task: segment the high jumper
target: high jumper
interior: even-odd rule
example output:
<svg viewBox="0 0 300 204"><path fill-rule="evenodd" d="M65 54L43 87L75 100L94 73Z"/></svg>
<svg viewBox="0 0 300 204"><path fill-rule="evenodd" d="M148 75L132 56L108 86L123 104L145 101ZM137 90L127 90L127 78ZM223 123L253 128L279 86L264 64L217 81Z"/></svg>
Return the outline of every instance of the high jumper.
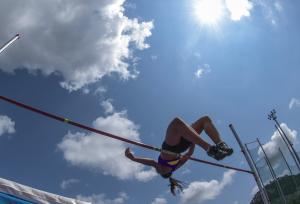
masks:
<svg viewBox="0 0 300 204"><path fill-rule="evenodd" d="M191 157L194 151L196 145L201 147L207 152L208 156L212 157L217 160L221 160L227 156L229 156L233 153L233 149L228 147L228 145L220 138L220 134L215 127L212 121L209 116L204 116L195 121L192 125L188 125L188 124L178 117L174 118L168 126L164 140L162 145L162 149L167 151L161 151L157 161L147 158L140 158L134 156L129 148L126 149L125 154L130 160L149 166L154 167L159 174L164 178L169 179L171 191L175 196L175 191L176 187L182 190L181 182L177 180L172 177L173 172L175 171L185 164ZM205 141L200 137L200 133L203 131L211 138L215 145L211 145ZM180 154L186 152L182 157ZM168 152L177 153L175 154L171 154Z"/></svg>

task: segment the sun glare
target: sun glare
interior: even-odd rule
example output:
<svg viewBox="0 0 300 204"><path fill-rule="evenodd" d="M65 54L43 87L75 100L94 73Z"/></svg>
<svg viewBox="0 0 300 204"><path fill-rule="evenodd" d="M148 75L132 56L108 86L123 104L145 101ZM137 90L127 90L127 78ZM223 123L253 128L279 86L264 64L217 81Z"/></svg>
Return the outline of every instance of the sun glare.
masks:
<svg viewBox="0 0 300 204"><path fill-rule="evenodd" d="M216 25L220 20L223 15L224 11L224 4L222 0L194 0L194 12L197 19L201 24Z"/></svg>

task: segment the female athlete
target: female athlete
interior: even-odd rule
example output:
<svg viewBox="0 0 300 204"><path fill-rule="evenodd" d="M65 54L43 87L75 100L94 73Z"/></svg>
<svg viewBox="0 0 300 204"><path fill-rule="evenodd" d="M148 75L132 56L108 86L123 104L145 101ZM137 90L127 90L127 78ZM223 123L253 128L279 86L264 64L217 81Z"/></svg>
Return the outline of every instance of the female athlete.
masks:
<svg viewBox="0 0 300 204"><path fill-rule="evenodd" d="M157 161L147 158L143 158L135 157L129 148L126 149L125 154L130 160L146 165L154 167L159 174L164 178L169 179L171 191L175 196L175 188L177 187L182 190L181 182L173 178L172 177L172 173L181 167L192 155L194 151L195 145L199 146L205 150L209 156L217 160L221 160L227 156L229 156L233 153L233 149L228 147L226 143L221 139L219 134L212 121L208 116L205 116L200 118L191 125L189 125L179 118L178 117L174 118L168 126L163 144L162 145L162 150L159 156ZM214 145L211 145L205 141L200 137L200 134L203 130L211 139L214 143ZM186 152L184 155L180 156L180 154Z"/></svg>

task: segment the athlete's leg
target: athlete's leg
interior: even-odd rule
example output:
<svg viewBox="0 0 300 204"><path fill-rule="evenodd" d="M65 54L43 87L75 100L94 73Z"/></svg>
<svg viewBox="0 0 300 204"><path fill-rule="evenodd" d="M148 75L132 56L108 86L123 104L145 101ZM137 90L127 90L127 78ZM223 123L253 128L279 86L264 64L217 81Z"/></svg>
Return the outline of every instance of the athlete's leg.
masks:
<svg viewBox="0 0 300 204"><path fill-rule="evenodd" d="M218 149L219 149L225 152L227 156L231 155L233 153L233 149L229 147L228 146L225 142L221 140L220 136L212 121L208 116L204 116L196 121L196 122L192 124L192 126L195 130L199 134L204 130L207 135L211 138L216 145Z"/></svg>
<svg viewBox="0 0 300 204"><path fill-rule="evenodd" d="M198 133L192 127L187 124L182 120L180 118L176 117L169 125L167 129L167 131L165 141L168 145L174 145L174 146L180 143L180 141L181 137L182 137L191 142L201 147L206 151L208 151L210 149L211 145L207 143L207 142L200 138Z"/></svg>
<svg viewBox="0 0 300 204"><path fill-rule="evenodd" d="M193 123L191 127L199 134L204 130L206 134L210 137L215 144L218 144L223 141L220 138L220 136L212 121L208 116L203 116L205 117L202 117L195 122Z"/></svg>

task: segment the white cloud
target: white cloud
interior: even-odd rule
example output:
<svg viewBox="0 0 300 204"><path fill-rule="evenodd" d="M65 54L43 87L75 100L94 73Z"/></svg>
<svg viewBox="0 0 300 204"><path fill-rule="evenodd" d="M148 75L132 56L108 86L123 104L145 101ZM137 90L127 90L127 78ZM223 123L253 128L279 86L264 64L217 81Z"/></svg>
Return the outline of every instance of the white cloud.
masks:
<svg viewBox="0 0 300 204"><path fill-rule="evenodd" d="M3 115L0 115L0 136L6 133L10 134L15 133L15 123L12 119L7 116Z"/></svg>
<svg viewBox="0 0 300 204"><path fill-rule="evenodd" d="M101 86L97 88L94 93L96 95L101 96L108 91L107 90L105 87Z"/></svg>
<svg viewBox="0 0 300 204"><path fill-rule="evenodd" d="M203 76L205 71L203 70L205 69L200 68L195 72L195 76L198 78L201 78Z"/></svg>
<svg viewBox="0 0 300 204"><path fill-rule="evenodd" d="M275 167L277 163L281 157L281 155L279 151L279 147L281 149L283 153L289 152L288 151L288 150L278 131L275 131L271 137L270 141L263 145L263 149L264 149L274 168ZM291 142L295 144L297 141L297 131L295 130L291 130L285 123L279 124ZM261 158L263 155L263 153L261 149L259 149L258 154Z"/></svg>
<svg viewBox="0 0 300 204"><path fill-rule="evenodd" d="M108 99L108 100L103 101L101 104L106 114L109 114L114 112L114 108L112 104L112 99Z"/></svg>
<svg viewBox="0 0 300 204"><path fill-rule="evenodd" d="M225 0L225 4L230 14L231 20L235 21L239 21L243 18L246 17L250 17L254 6L261 9L265 18L273 25L276 26L279 18L278 14L282 12L283 11L283 7L281 1L282 0L276 0L275 2L272 0L258 0L254 1L248 0Z"/></svg>
<svg viewBox="0 0 300 204"><path fill-rule="evenodd" d="M137 5L134 3L126 2L124 6L126 8L135 10L136 8L137 10Z"/></svg>
<svg viewBox="0 0 300 204"><path fill-rule="evenodd" d="M277 1L275 3L274 1L274 6L278 12L281 12L283 9L281 2Z"/></svg>
<svg viewBox="0 0 300 204"><path fill-rule="evenodd" d="M289 109L290 109L298 107L299 109L300 105L300 100L296 98L292 98L289 104Z"/></svg>
<svg viewBox="0 0 300 204"><path fill-rule="evenodd" d="M152 204L167 204L167 200L165 198L157 197L159 198L155 198L153 202L150 203Z"/></svg>
<svg viewBox="0 0 300 204"><path fill-rule="evenodd" d="M289 169L286 169L282 171L281 174L277 175L278 178L291 175L291 171L290 173Z"/></svg>
<svg viewBox="0 0 300 204"><path fill-rule="evenodd" d="M232 183L233 177L235 173L235 171L230 170L226 172L225 172L221 181L214 180L208 181L196 181L189 184L188 188L184 189L182 194L181 195L181 203L184 204L199 204L205 202L203 201L211 200L215 199L217 196L221 194L223 189L228 185Z"/></svg>
<svg viewBox="0 0 300 204"><path fill-rule="evenodd" d="M63 180L61 184L60 185L61 188L65 190L66 189L71 187L72 185L81 182L77 179L69 179L67 180Z"/></svg>
<svg viewBox="0 0 300 204"><path fill-rule="evenodd" d="M65 160L76 166L78 166L96 170L101 172L105 175L110 175L123 180L135 178L137 180L145 182L151 180L156 174L153 169L148 170L144 170L144 166L130 160L123 155L127 145L120 141L110 138L92 133L87 134L78 132L74 134L69 132L58 146L63 152ZM113 134L119 135L125 138L137 141L140 141L138 129L140 128L133 122L127 118L126 111L114 113L105 117L98 117L93 123L94 128L109 132Z"/></svg>
<svg viewBox="0 0 300 204"><path fill-rule="evenodd" d="M251 12L254 6L254 5L258 5L261 3L253 3L253 1L249 0L199 0L195 0L194 7L194 16L196 16L202 23L206 23L214 25L215 24L224 17L225 12L229 14L232 21L239 21L243 18L251 16Z"/></svg>
<svg viewBox="0 0 300 204"><path fill-rule="evenodd" d="M248 17L251 15L250 12L253 7L253 4L248 0L225 0L225 2L226 6L230 13L231 17L231 18L233 21L237 21L241 20L242 17Z"/></svg>
<svg viewBox="0 0 300 204"><path fill-rule="evenodd" d="M251 192L251 196L254 196L259 190L257 185L256 185L252 188Z"/></svg>
<svg viewBox="0 0 300 204"><path fill-rule="evenodd" d="M140 171L135 174L136 179L142 182L146 182L149 181L157 175L156 170L153 168L149 169L151 170L144 171Z"/></svg>
<svg viewBox="0 0 300 204"><path fill-rule="evenodd" d="M12 0L8 1L0 1L0 22L2 26L0 33L1 39L8 39L17 33L21 33L21 38L15 46L1 56L0 66L3 71L12 72L18 68L27 68L31 73L40 69L44 75L55 74L62 75L63 79L61 86L71 91L77 90L87 85L100 80L103 76L116 73L123 79L129 79L136 76L136 70L130 66L130 60L134 59L133 53L134 49L144 50L150 46L144 41L151 35L153 26L152 22L139 21L135 18L129 18L125 15L124 0L103 0L85 1L75 0L49 1L45 0L24 2L20 0Z"/></svg>
<svg viewBox="0 0 300 204"><path fill-rule="evenodd" d="M204 65L198 68L195 73L194 72L196 78L200 78L204 76L202 75L204 75L211 72L211 69L209 65L208 64L204 64Z"/></svg>
<svg viewBox="0 0 300 204"><path fill-rule="evenodd" d="M263 9L264 14L266 19L273 25L275 26L277 23L274 11L269 5L262 1L261 2L261 6Z"/></svg>
<svg viewBox="0 0 300 204"><path fill-rule="evenodd" d="M257 6L260 6L265 17L272 25L276 26L280 15L279 15L283 10L282 4L280 0L272 1L274 0L258 0L255 2Z"/></svg>
<svg viewBox="0 0 300 204"><path fill-rule="evenodd" d="M129 196L125 193L123 192L119 194L118 197L117 197L113 199L108 199L105 194L94 194L90 196L85 196L79 195L78 194L77 199L80 200L92 203L93 204L121 204L125 203L125 201L129 199Z"/></svg>
<svg viewBox="0 0 300 204"><path fill-rule="evenodd" d="M90 92L91 91L87 88L83 88L83 91L82 89L83 94L89 94Z"/></svg>

